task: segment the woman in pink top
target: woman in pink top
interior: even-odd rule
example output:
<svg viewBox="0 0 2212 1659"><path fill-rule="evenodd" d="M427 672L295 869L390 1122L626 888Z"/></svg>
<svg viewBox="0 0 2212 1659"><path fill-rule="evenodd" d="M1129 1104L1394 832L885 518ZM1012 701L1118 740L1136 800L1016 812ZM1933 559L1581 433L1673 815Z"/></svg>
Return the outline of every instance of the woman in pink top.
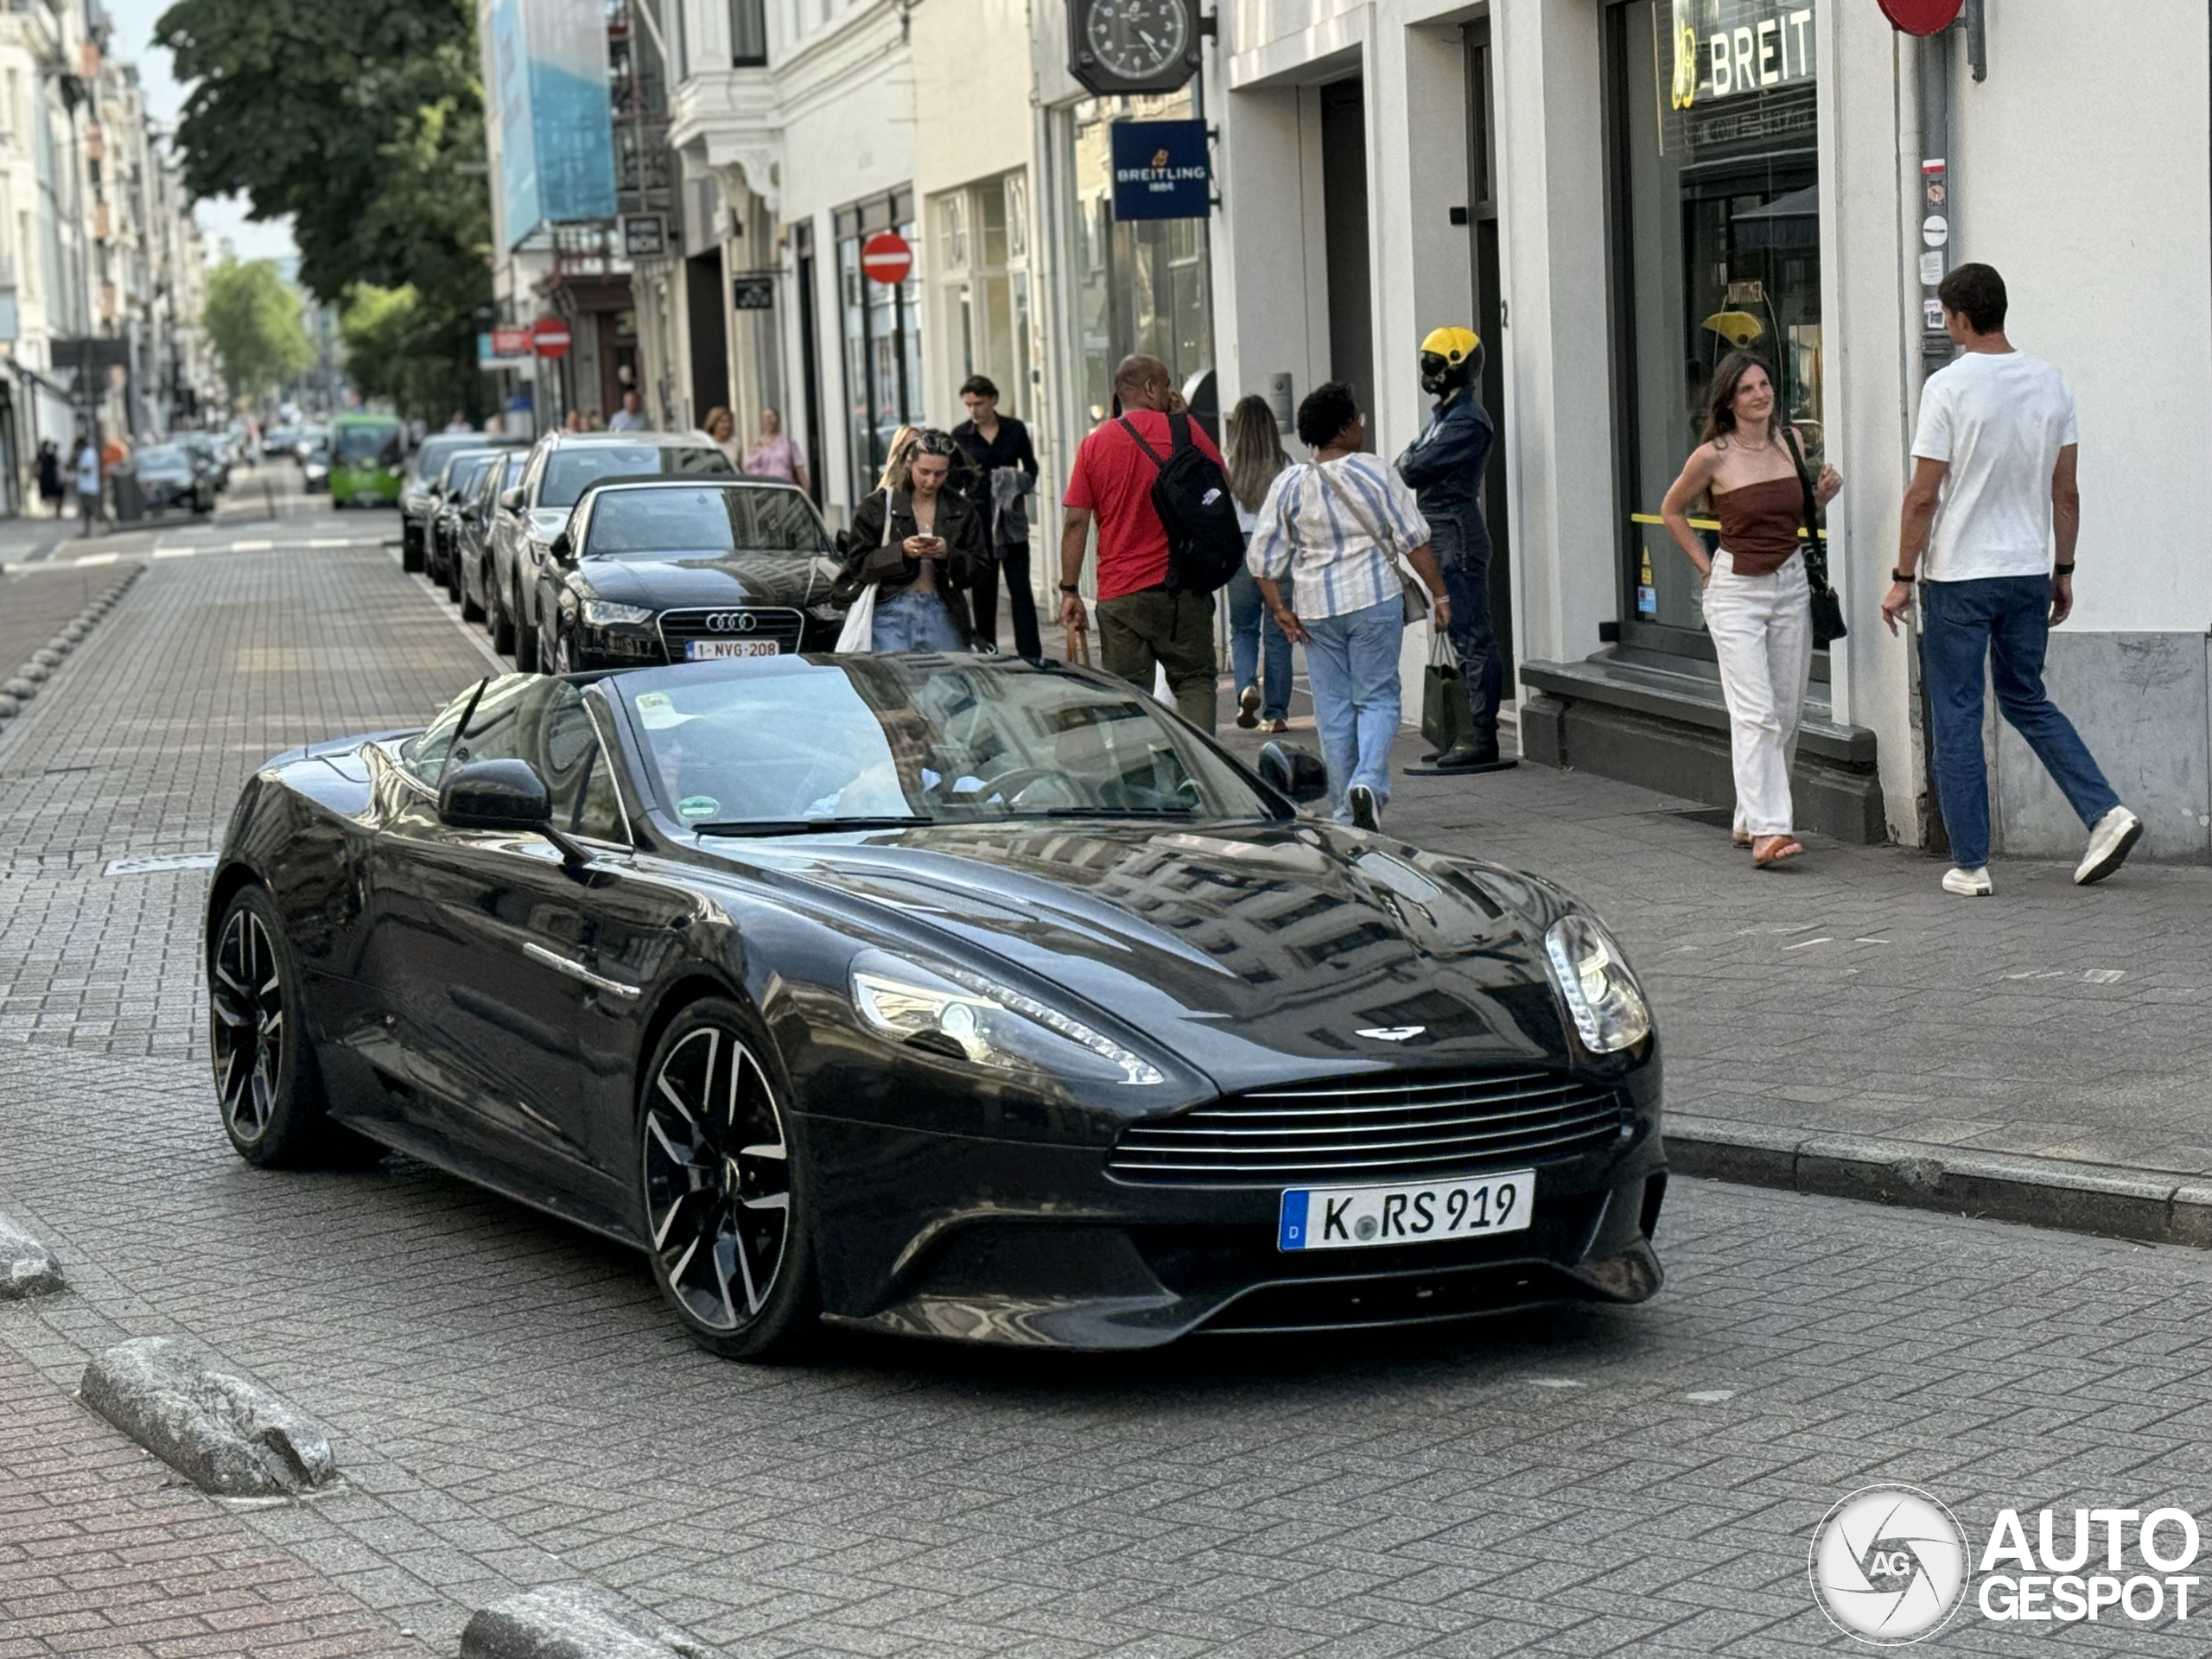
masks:
<svg viewBox="0 0 2212 1659"><path fill-rule="evenodd" d="M742 469L749 475L785 480L805 490L809 486L805 459L798 445L782 430L779 411L772 407L764 407L761 412L760 437L746 455Z"/></svg>

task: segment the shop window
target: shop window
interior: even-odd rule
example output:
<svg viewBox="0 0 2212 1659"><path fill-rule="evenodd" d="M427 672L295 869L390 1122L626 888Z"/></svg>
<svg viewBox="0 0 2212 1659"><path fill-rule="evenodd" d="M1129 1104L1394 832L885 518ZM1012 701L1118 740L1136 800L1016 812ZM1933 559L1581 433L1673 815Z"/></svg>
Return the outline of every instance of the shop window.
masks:
<svg viewBox="0 0 2212 1659"><path fill-rule="evenodd" d="M1212 365L1206 222L1197 219L1116 222L1112 214L1109 124L1116 118L1166 119L1190 117L1192 104L1187 89L1171 95L1081 101L1058 114L1071 237L1077 250L1077 267L1070 275L1070 297L1080 351L1078 395L1086 429L1111 412L1113 371L1121 356L1141 351L1162 359L1179 385Z"/></svg>
<svg viewBox="0 0 2212 1659"><path fill-rule="evenodd" d="M966 194L959 191L941 199L939 211L944 267L948 270L963 270L968 266L969 257Z"/></svg>
<svg viewBox="0 0 2212 1659"><path fill-rule="evenodd" d="M1003 200L1007 241L1007 258L1010 264L1026 261L1027 254L1029 204L1027 174L1017 171L1005 175Z"/></svg>
<svg viewBox="0 0 2212 1659"><path fill-rule="evenodd" d="M1815 126L1817 58L1811 0L1620 0L1608 9L1611 230L1614 265L1613 322L1620 461L1618 502L1624 642L1710 658L1695 571L1657 521L1659 503L1702 432L1713 372L1729 352L1747 348L1765 360L1813 467L1821 464L1823 427L1821 211Z"/></svg>
<svg viewBox="0 0 2212 1659"><path fill-rule="evenodd" d="M765 0L729 0L729 17L732 47L732 63L734 67L764 67L769 62Z"/></svg>

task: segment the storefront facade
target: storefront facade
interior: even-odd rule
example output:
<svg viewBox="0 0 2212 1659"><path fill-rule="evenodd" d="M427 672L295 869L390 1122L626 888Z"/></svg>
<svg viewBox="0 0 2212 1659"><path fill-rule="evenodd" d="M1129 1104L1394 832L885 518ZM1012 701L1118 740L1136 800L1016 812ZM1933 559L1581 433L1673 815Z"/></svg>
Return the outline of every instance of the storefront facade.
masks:
<svg viewBox="0 0 2212 1659"><path fill-rule="evenodd" d="M1249 390L1294 399L1329 377L1362 385L1377 451L1397 454L1424 418L1414 353L1429 327L1471 322L1487 341L1498 445L1487 502L1510 622L1522 744L1531 759L1609 773L1724 805L1730 798L1726 721L1693 569L1656 523L1659 501L1701 432L1713 369L1738 347L1765 359L1815 465L1825 456L1847 480L1829 515L1830 562L1851 632L1817 661L1797 767L1800 823L1847 838L1938 842L1915 702L1914 642L1880 624L1921 381L1942 359L1923 355L1926 257L1993 263L2012 288L2014 341L2065 368L2081 402L2085 515L2075 617L2051 639L2050 682L2121 791L2149 821L2153 856L2212 857L2207 637L2212 620L2202 458L2212 436L2212 244L2206 15L2176 0L2152 0L2110 28L2056 0L1989 5L1984 79L1975 79L1961 35L1935 48L1895 33L1870 0L1497 0L1486 6L1313 4L1226 12L1205 94L1223 131L1212 266L1224 404ZM2071 856L2082 832L2010 729L1990 738L1999 850ZM1952 208L1941 246L1927 240L1921 162L1946 162ZM1938 131L1923 138L1923 57L1945 54ZM1344 181L1346 121L1357 121L1363 201ZM2145 302L2162 321L2147 333L2112 327L2114 310Z"/></svg>

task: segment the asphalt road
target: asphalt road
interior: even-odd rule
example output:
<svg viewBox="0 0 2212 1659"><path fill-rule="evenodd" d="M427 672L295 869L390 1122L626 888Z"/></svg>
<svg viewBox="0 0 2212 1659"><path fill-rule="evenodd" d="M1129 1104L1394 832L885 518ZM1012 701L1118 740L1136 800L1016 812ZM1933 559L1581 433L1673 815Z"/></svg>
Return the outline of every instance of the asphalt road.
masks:
<svg viewBox="0 0 2212 1659"><path fill-rule="evenodd" d="M1812 1531L1833 1503L1865 1484L1909 1482L1947 1501L1977 1549L1999 1510L2175 1505L2201 1511L2212 1484L2203 1421L2212 1257L1699 1182L1678 1182L1659 1232L1669 1287L1640 1309L1560 1311L1421 1333L1212 1341L1102 1363L849 1340L810 1368L759 1371L710 1359L673 1333L639 1258L400 1159L356 1175L264 1175L227 1152L206 1077L193 935L202 873L115 864L206 851L245 768L289 742L416 717L483 667L480 651L390 552L365 542L389 518L307 515L270 547L160 558L0 747L0 1210L42 1236L72 1275L67 1296L0 1306L0 1655L450 1653L467 1611L519 1586L586 1576L736 1655L1775 1654L1853 1648L1814 1605L1805 1571ZM88 1355L124 1337L181 1332L263 1376L335 1427L347 1489L303 1505L229 1509L176 1488L66 1398ZM1968 1607L1929 1651L2198 1654L2208 1642L2173 1620L1995 1625Z"/></svg>

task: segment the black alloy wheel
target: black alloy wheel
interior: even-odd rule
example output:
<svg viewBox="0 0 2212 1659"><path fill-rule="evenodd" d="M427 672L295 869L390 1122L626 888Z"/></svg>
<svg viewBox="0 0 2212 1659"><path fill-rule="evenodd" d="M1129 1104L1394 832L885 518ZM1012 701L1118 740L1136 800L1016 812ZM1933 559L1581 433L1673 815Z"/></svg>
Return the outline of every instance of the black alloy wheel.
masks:
<svg viewBox="0 0 2212 1659"><path fill-rule="evenodd" d="M521 590L518 585L513 595L514 620L512 626L514 658L518 671L527 673L538 671L540 636L536 627L530 623L523 609Z"/></svg>
<svg viewBox="0 0 2212 1659"><path fill-rule="evenodd" d="M209 969L210 1047L222 1122L235 1150L250 1163L270 1167L360 1163L379 1157L383 1149L331 1122L297 997L299 979L276 907L264 889L251 886L236 894L224 913Z"/></svg>
<svg viewBox="0 0 2212 1659"><path fill-rule="evenodd" d="M646 1242L656 1281L684 1325L701 1344L728 1357L773 1362L795 1357L816 1337L819 1329L812 1261L799 1211L800 1195L777 1082L759 1058L768 1051L765 1029L749 1012L731 1001L712 998L683 1011L661 1039L648 1070L639 1116L639 1161Z"/></svg>

